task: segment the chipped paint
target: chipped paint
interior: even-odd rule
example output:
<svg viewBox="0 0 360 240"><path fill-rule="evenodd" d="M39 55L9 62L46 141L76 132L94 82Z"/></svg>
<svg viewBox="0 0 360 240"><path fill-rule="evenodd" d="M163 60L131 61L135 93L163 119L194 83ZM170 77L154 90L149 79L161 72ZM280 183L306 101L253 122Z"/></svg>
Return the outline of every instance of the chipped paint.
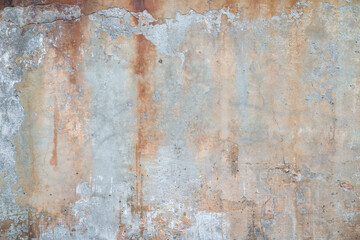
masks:
<svg viewBox="0 0 360 240"><path fill-rule="evenodd" d="M231 1L227 0L206 1L144 0L95 1L50 0L38 1L0 1L0 196L0 239L358 239L360 235L359 224L359 121L358 98L360 30L359 23L360 6L358 1L280 1L258 0Z"/></svg>

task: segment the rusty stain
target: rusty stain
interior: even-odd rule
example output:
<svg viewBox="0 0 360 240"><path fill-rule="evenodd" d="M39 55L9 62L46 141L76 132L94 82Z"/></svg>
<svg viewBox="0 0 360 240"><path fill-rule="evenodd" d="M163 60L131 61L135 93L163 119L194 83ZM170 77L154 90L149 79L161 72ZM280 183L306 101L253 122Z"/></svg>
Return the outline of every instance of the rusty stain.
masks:
<svg viewBox="0 0 360 240"><path fill-rule="evenodd" d="M158 133L153 130L157 115L157 110L152 98L153 90L151 79L149 75L149 72L153 66L156 59L156 51L155 46L142 35L135 36L136 46L136 56L134 64L134 72L137 77L137 96L138 104L137 108L138 128L135 146L136 176L136 209L137 213L140 213L140 218L143 226L145 219L144 218L143 194L142 190L144 174L144 169L142 169L142 160L147 159L156 151L158 138ZM144 226L140 227L141 234L143 234Z"/></svg>
<svg viewBox="0 0 360 240"><path fill-rule="evenodd" d="M135 147L135 157L136 179L136 197L135 201L136 207L136 213L140 213L140 233L142 237L145 229L144 202L143 201L143 191L144 169L142 169L142 161L150 157L150 155L156 151L156 143L158 137L153 128L157 115L157 110L153 103L152 95L153 93L151 78L148 73L154 65L156 58L156 51L155 46L142 35L134 36L136 44L135 47L136 48L135 59L133 66L137 84L137 98L138 102L137 111L137 117L138 121L137 126L137 133ZM151 12L153 6L146 4L150 1L140 0L132 1L133 9L136 12L142 11L146 9ZM138 24L137 19L135 19L135 24Z"/></svg>
<svg viewBox="0 0 360 240"><path fill-rule="evenodd" d="M83 33L82 28L86 28L87 20L85 19L76 23L64 22L59 22L52 31L48 31L48 38L56 41L55 47L49 49L43 68L29 70L28 77L21 83L16 88L22 93L21 98L27 117L24 121L21 130L23 134L21 139L17 139L18 148L26 142L29 149L25 150L31 157L29 163L23 161L27 156L18 151L18 173L20 177L19 185L24 190L19 199L22 204L31 202L30 206L35 215L29 215L29 227L28 238L38 238L42 228L51 228L63 220L69 225L73 224L76 218L71 215L71 206L79 198L75 191L69 192L68 188L73 189L81 182L88 180L88 172L91 168L90 159L89 143L85 138L89 112L90 93L82 76L80 68L83 52L81 48L83 41ZM45 215L54 220L50 222L36 218L38 214ZM45 174L49 174L47 180L40 178ZM30 169L32 170L26 173L19 169ZM48 139L47 145L41 143ZM73 96L71 100L67 99L69 95ZM60 70L54 71L60 66ZM53 107L49 108L50 103Z"/></svg>
<svg viewBox="0 0 360 240"><path fill-rule="evenodd" d="M231 174L235 177L238 172L238 165L239 151L239 147L236 145L232 145L234 146L231 146L229 161L230 161Z"/></svg>
<svg viewBox="0 0 360 240"><path fill-rule="evenodd" d="M156 61L156 49L154 45L142 35L135 35L135 59L133 64L133 68L137 84L137 98L138 104L136 109L137 115L137 133L135 147L135 158L136 180L136 193L135 206L136 213L140 213L140 233L142 237L145 229L145 223L143 193L144 169L142 168L143 160L149 159L156 151L159 138L159 134L154 130L157 116L157 109L152 98L153 91L151 72ZM147 9L150 13L154 6L147 4L151 1L137 0L132 2L134 12L142 11ZM137 18L135 18L135 24L138 24Z"/></svg>
<svg viewBox="0 0 360 240"><path fill-rule="evenodd" d="M58 131L59 125L58 127L59 117L59 113L57 103L57 101L55 97L54 104L55 102L54 109L54 118L53 123L54 121L53 140L53 145L52 156L50 162L51 165L55 167L56 167L58 163L57 160L57 153Z"/></svg>
<svg viewBox="0 0 360 240"><path fill-rule="evenodd" d="M62 36L59 36L59 38L57 50L58 58L62 58L58 60L61 61L65 60L65 65L70 68L69 73L69 79L70 83L76 85L79 77L79 65L81 62L81 45L83 42L83 37L82 27L78 24L68 24L63 32L61 32Z"/></svg>
<svg viewBox="0 0 360 240"><path fill-rule="evenodd" d="M0 3L0 10L1 10L6 7L10 7L14 6L13 3L13 1L11 0L1 0Z"/></svg>

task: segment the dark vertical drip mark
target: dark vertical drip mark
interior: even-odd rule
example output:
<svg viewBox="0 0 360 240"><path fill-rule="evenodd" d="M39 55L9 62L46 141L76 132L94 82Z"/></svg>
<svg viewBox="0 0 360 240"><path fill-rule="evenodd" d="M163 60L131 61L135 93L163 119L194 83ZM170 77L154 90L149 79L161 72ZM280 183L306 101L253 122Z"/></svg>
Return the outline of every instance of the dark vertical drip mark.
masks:
<svg viewBox="0 0 360 240"><path fill-rule="evenodd" d="M140 214L140 228L141 236L143 235L144 227L144 220L143 197L142 187L143 185L143 172L141 167L142 155L146 153L147 145L146 135L148 122L144 116L149 115L149 109L151 106L149 103L149 91L151 87L149 77L147 76L149 64L149 55L151 44L145 38L143 35L136 35L136 57L134 69L137 77L137 89L138 93L137 97L138 103L137 113L138 121L138 126L136 149L136 212Z"/></svg>
<svg viewBox="0 0 360 240"><path fill-rule="evenodd" d="M58 50L57 54L59 55L59 59L64 59L68 68L68 77L71 84L78 85L78 81L80 77L80 64L82 60L82 54L81 50L83 41L84 41L84 37L82 29L78 24L68 24L67 29L68 35L63 35L65 36L60 38Z"/></svg>
<svg viewBox="0 0 360 240"><path fill-rule="evenodd" d="M151 70L154 66L156 62L156 47L142 35L134 35L135 44L134 61L132 67L134 84L135 84L137 91L137 105L136 109L137 125L136 123L137 131L134 141L136 182L134 187L136 187L134 209L132 213L140 217L140 221L139 228L141 237L143 237L145 229L146 214L145 213L147 208L144 206L143 195L143 186L145 170L143 167L144 160L149 160L157 150L159 138L159 131L157 131L155 125L158 112L156 105L152 97L154 89ZM131 0L131 11L136 12L142 12L146 10L151 14L156 10L155 4L157 0ZM137 16L135 18L135 25L139 24ZM119 239L122 235L122 233L118 232Z"/></svg>
<svg viewBox="0 0 360 240"><path fill-rule="evenodd" d="M1 10L7 7L13 7L14 5L13 1L11 0L1 0L0 2L1 6L0 4L0 10Z"/></svg>
<svg viewBox="0 0 360 240"><path fill-rule="evenodd" d="M146 218L144 214L145 209L143 201L143 181L145 171L142 166L143 161L146 159L150 159L152 154L156 152L159 135L158 131L154 130L157 116L157 109L152 98L153 90L153 86L150 68L156 61L156 51L155 46L142 35L135 35L136 47L136 55L133 68L137 91L137 98L138 104L136 109L137 119L137 132L135 146L135 156L136 178L136 190L135 213L140 215L140 232L142 237L145 227L145 222Z"/></svg>
<svg viewBox="0 0 360 240"><path fill-rule="evenodd" d="M238 163L239 151L239 147L237 145L233 145L232 147L231 145L230 156L230 166L232 176L236 177L236 176L238 172Z"/></svg>
<svg viewBox="0 0 360 240"><path fill-rule="evenodd" d="M142 11L146 10L145 9L144 2L146 0L133 0L132 3L134 8L137 12Z"/></svg>
<svg viewBox="0 0 360 240"><path fill-rule="evenodd" d="M154 13L159 7L157 1L159 0L132 0L131 5L131 9L129 10L136 12L142 12L146 10L147 11L151 14L154 15Z"/></svg>
<svg viewBox="0 0 360 240"><path fill-rule="evenodd" d="M59 114L58 107L56 101L56 97L55 99L53 119L53 144L52 157L50 161L50 164L55 167L56 167L58 163L57 154L58 136L58 130Z"/></svg>

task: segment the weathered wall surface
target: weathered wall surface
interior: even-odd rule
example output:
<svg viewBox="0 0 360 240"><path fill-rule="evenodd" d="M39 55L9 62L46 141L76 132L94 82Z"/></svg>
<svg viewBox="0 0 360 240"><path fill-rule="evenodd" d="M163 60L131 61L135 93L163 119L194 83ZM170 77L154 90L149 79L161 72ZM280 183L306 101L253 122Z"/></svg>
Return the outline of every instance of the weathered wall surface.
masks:
<svg viewBox="0 0 360 240"><path fill-rule="evenodd" d="M280 0L192 0L186 1L164 0L18 1L1 1L0 28L0 239L252 239L360 239L360 113L359 109L360 73L360 2L351 0L308 1Z"/></svg>

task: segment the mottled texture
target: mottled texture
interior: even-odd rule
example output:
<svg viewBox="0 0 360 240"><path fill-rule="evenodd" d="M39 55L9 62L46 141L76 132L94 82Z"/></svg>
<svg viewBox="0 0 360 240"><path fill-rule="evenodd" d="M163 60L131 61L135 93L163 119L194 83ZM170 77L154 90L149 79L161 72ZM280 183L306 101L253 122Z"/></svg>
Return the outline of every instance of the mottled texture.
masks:
<svg viewBox="0 0 360 240"><path fill-rule="evenodd" d="M185 1L144 0L90 1L17 0L0 2L0 144L0 239L282 239L360 239L360 101L360 2L347 0L313 1L257 0L201 0Z"/></svg>

